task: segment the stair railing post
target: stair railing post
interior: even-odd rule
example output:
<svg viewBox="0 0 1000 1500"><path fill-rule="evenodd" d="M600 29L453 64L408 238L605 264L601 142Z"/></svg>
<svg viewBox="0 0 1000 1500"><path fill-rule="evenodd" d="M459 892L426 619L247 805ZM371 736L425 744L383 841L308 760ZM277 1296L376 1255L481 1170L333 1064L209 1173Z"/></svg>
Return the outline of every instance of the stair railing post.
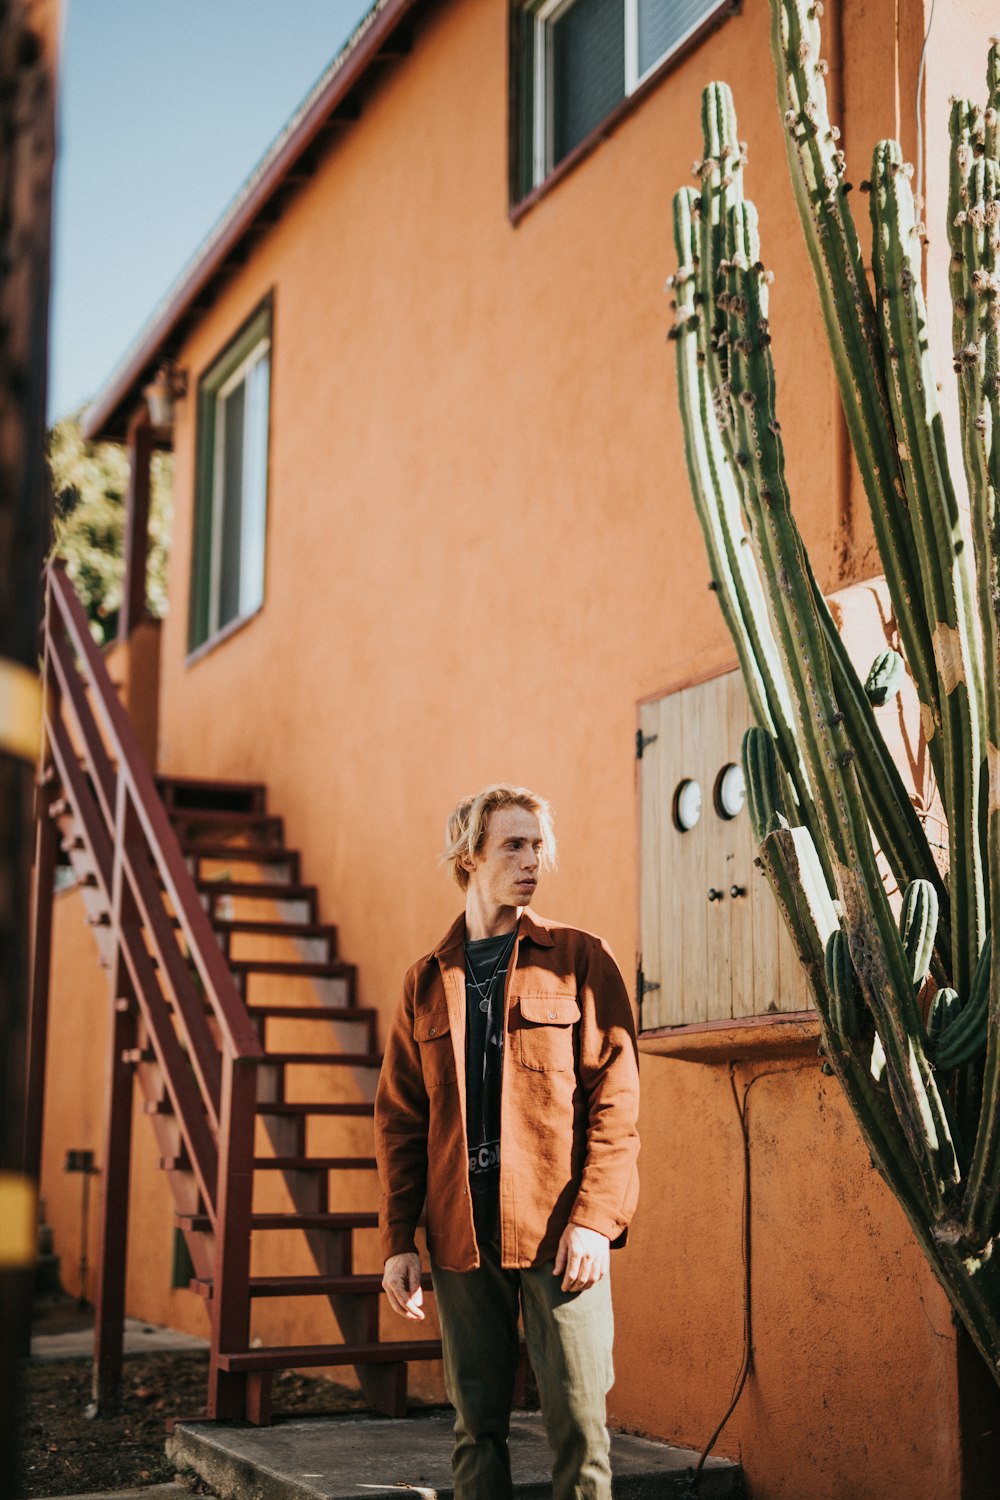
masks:
<svg viewBox="0 0 1000 1500"><path fill-rule="evenodd" d="M35 854L32 874L25 1110L21 1171L35 1181L40 1181L46 1050L47 1038L55 874L58 846L58 830L50 812L55 798L53 759L47 736L44 732L35 790ZM50 660L55 614L51 598L51 588L46 589L44 636L43 701L45 719L56 719L60 712L60 691Z"/></svg>
<svg viewBox="0 0 1000 1500"><path fill-rule="evenodd" d="M235 1058L227 1046L223 1055L218 1161L208 1413L209 1418L268 1420L270 1375L227 1371L220 1367L219 1354L243 1351L249 1347L250 1325L249 1281L257 1075L255 1058Z"/></svg>
<svg viewBox="0 0 1000 1500"><path fill-rule="evenodd" d="M94 1359L92 1388L93 1414L106 1414L120 1403L124 1332L129 1188L132 1135L133 1071L124 1054L135 1045L137 1009L131 976L124 959L123 928L127 923L138 930L139 919L134 898L125 880L124 841L132 834L135 816L130 804L128 777L120 766L117 782L111 922L114 945L111 971L108 1082L103 1181L96 1274Z"/></svg>

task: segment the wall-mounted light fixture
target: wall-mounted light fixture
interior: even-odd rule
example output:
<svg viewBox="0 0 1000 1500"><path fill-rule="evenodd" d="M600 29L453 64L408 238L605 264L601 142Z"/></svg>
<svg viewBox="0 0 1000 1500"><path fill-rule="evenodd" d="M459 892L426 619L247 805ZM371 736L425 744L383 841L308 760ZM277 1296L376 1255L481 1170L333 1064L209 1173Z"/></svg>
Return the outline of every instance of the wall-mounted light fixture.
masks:
<svg viewBox="0 0 1000 1500"><path fill-rule="evenodd" d="M168 360L159 366L152 381L143 388L143 395L147 404L152 425L158 427L171 427L174 419L175 402L185 396L187 391L187 373Z"/></svg>

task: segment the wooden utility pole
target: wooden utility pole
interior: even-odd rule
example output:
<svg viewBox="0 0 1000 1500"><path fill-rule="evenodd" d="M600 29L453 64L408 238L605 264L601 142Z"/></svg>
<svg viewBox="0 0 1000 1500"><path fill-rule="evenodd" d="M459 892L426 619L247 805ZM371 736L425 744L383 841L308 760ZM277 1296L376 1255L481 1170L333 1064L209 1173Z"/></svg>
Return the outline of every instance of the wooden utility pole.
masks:
<svg viewBox="0 0 1000 1500"><path fill-rule="evenodd" d="M46 365L50 264L52 170L54 151L54 80L59 0L0 0L0 1414L0 1495L19 1495L17 1454L19 1429L19 1371L30 1320L35 1248L37 1186L24 1161L25 1076L30 875L32 858L35 775L41 724L38 662L41 570L50 535L50 492L45 449Z"/></svg>

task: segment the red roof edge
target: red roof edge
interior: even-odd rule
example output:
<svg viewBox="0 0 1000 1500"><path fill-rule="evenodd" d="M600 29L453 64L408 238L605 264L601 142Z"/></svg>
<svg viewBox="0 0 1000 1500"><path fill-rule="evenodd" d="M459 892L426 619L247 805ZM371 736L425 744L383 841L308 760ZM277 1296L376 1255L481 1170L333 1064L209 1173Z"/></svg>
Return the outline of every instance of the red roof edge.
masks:
<svg viewBox="0 0 1000 1500"><path fill-rule="evenodd" d="M319 137L333 114L378 61L385 61L386 45L405 19L422 4L422 0L384 0L365 16L343 50L341 61L285 139L279 138L240 198L239 194L230 212L210 234L202 252L196 255L190 269L168 296L82 418L83 435L89 440L121 441L134 406L162 360L174 352L164 347L185 319L189 319L198 297L209 289L261 213L284 184L290 172Z"/></svg>

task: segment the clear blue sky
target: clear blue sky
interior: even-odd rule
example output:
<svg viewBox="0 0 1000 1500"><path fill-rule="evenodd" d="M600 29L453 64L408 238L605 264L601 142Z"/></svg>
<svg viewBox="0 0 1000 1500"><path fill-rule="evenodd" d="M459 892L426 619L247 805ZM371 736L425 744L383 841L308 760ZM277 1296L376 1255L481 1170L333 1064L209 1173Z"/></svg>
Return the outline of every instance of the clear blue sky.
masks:
<svg viewBox="0 0 1000 1500"><path fill-rule="evenodd" d="M61 65L49 410L53 419L81 406L96 394L159 300L370 4L370 0L64 0Z"/></svg>

